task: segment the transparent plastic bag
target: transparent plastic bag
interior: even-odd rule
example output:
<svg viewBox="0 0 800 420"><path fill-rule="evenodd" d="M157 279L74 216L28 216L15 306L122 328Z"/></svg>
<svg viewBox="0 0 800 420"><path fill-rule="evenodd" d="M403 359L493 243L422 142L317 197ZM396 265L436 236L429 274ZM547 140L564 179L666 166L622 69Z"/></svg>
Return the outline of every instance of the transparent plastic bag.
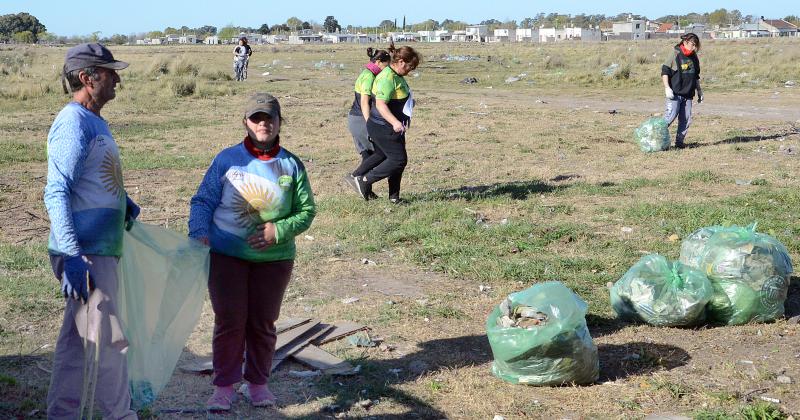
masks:
<svg viewBox="0 0 800 420"><path fill-rule="evenodd" d="M683 264L696 269L700 269L701 261L703 252L708 241L714 234L724 229L722 226L710 226L698 229L689 235L682 241L679 260Z"/></svg>
<svg viewBox="0 0 800 420"><path fill-rule="evenodd" d="M772 236L756 232L754 224L747 227L734 226L721 230L710 237L703 251L700 268L705 272L714 287L715 293L708 308L709 319L731 325L737 325L746 323L771 321L783 315L785 310L784 305L787 297L790 277L793 270L790 256L785 247Z"/></svg>
<svg viewBox="0 0 800 420"><path fill-rule="evenodd" d="M671 262L659 254L651 254L643 257L626 272L613 286L610 291L612 307L620 318L645 322L657 326L681 326L692 325L704 320L705 307L712 297L713 291L711 283L703 273L679 262Z"/></svg>
<svg viewBox="0 0 800 420"><path fill-rule="evenodd" d="M206 294L209 262L209 248L178 233L156 226L134 222L131 229L125 232L123 239L123 254L119 266L120 287L118 292L119 314L129 346L127 354L129 379L133 406L138 409L152 404L158 394L169 381L186 341L199 320Z"/></svg>
<svg viewBox="0 0 800 420"><path fill-rule="evenodd" d="M662 117L651 117L634 130L635 139L641 150L645 152L650 152L663 151L669 148L671 141L667 123Z"/></svg>
<svg viewBox="0 0 800 420"><path fill-rule="evenodd" d="M544 282L508 296L509 310L513 313L518 306L535 308L537 312L545 314L546 322L527 328L503 326L501 304L494 308L487 320L487 334L494 357L492 368L493 374L506 381L517 384L541 385L584 384L596 381L599 375L599 365L598 352L589 333L585 319L587 304L560 282Z"/></svg>

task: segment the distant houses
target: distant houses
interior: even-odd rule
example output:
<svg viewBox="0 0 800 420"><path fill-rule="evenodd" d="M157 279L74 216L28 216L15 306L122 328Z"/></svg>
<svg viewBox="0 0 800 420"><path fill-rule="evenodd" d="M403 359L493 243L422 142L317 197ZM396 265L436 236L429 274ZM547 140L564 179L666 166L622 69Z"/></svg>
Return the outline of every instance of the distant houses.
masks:
<svg viewBox="0 0 800 420"><path fill-rule="evenodd" d="M217 35L200 38L192 34L167 34L163 37L138 39L134 42L138 45L190 44L236 44L241 36L247 37L250 44L265 44L370 43L392 41L404 43L425 42L437 43L442 42L487 42L510 43L593 42L616 40L641 41L660 38L676 38L688 32L693 32L704 38L732 39L758 37L799 37L798 27L782 19L760 19L756 22L727 27L707 28L703 23L692 23L681 25L677 22L658 22L639 19L629 16L625 21L613 23L603 31L597 27L575 27L497 28L492 30L486 25L468 25L462 30L443 30L401 31L382 33L358 33L338 32L334 33L316 32L310 29L306 29L288 34L273 34L241 33L235 37L221 38Z"/></svg>

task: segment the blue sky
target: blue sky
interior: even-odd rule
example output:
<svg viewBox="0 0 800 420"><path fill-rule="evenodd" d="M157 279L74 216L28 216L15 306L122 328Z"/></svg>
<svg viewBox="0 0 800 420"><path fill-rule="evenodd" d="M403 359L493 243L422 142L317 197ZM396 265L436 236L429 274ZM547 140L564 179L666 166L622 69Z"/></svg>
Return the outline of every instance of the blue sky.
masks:
<svg viewBox="0 0 800 420"><path fill-rule="evenodd" d="M339 2L316 0L294 1L240 1L196 0L189 2L173 0L117 0L77 2L68 0L0 0L0 14L27 12L37 17L50 31L59 35L85 35L97 31L103 36L162 30L166 27L214 25L219 28L228 25L258 27L265 23L272 25L285 22L289 17L296 16L302 20L322 23L327 15L333 15L342 26L352 25L375 26L384 19L396 20L401 24L404 14L408 23L420 22L430 18L440 21L445 19L462 20L472 24L491 18L503 21L511 19L520 20L538 13L595 14L615 15L624 12L630 12L654 19L668 14L703 13L722 8L740 10L743 14L779 18L789 15L800 15L800 1L774 0L760 2L732 0L691 1L677 0L652 2L632 1L526 1L492 0L485 2L458 0L407 0L392 2L359 1L355 2ZM370 9L369 4L386 5L395 12Z"/></svg>

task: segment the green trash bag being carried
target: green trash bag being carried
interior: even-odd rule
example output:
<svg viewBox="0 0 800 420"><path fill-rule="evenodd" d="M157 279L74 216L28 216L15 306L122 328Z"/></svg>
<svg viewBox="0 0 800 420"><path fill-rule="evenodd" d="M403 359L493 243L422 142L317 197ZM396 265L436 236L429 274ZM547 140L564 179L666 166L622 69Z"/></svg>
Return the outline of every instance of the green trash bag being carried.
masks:
<svg viewBox="0 0 800 420"><path fill-rule="evenodd" d="M714 289L714 294L707 308L709 319L731 325L737 325L753 322L770 321L784 315L784 304L787 297L790 277L793 270L790 256L784 246L772 236L756 232L754 224L747 227L739 227L735 226L721 230L710 237L702 254L700 266L711 282Z"/></svg>
<svg viewBox="0 0 800 420"><path fill-rule="evenodd" d="M119 314L129 346L127 354L129 378L133 408L141 408L150 405L170 380L175 366L186 342L199 319L204 303L207 286L209 262L209 248L178 233L156 226L134 222L130 231L125 231L123 239L123 255L120 260L119 269L120 288L118 292Z"/></svg>
<svg viewBox="0 0 800 420"><path fill-rule="evenodd" d="M667 122L661 117L652 117L647 120L634 131L636 141L642 151L649 152L663 151L668 149L671 143Z"/></svg>
<svg viewBox="0 0 800 420"><path fill-rule="evenodd" d="M505 381L517 384L540 385L585 384L595 382L599 375L599 362L597 348L593 342L586 324L587 304L560 282L545 282L533 286L523 291L513 293L502 303L493 309L487 320L487 333L494 357L492 373Z"/></svg>
<svg viewBox="0 0 800 420"><path fill-rule="evenodd" d="M705 306L711 298L713 291L711 283L703 273L679 262L671 262L659 254L651 254L643 257L626 272L612 287L610 293L612 307L621 319L640 321L656 326L681 326L692 325L704 319Z"/></svg>

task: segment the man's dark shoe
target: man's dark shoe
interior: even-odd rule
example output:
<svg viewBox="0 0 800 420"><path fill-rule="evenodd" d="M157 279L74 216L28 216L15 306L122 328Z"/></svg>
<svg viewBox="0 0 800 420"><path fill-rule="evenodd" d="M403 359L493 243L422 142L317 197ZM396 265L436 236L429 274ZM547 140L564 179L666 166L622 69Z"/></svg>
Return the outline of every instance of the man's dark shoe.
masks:
<svg viewBox="0 0 800 420"><path fill-rule="evenodd" d="M404 204L407 202L401 198L397 197L392 197L388 200L393 204Z"/></svg>
<svg viewBox="0 0 800 420"><path fill-rule="evenodd" d="M368 193L368 199L370 200L374 200L379 198L380 197L371 190Z"/></svg>
<svg viewBox="0 0 800 420"><path fill-rule="evenodd" d="M687 147L685 143L683 142L676 142L675 144L675 148L679 149L683 149Z"/></svg>

